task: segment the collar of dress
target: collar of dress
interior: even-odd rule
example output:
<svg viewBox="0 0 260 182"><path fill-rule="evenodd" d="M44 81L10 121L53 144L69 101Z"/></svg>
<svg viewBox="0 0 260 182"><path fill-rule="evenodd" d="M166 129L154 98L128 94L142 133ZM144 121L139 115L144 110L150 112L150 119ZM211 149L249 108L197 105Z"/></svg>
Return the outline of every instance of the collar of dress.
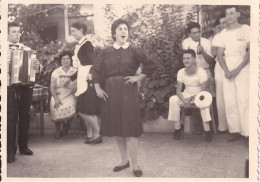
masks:
<svg viewBox="0 0 260 182"><path fill-rule="evenodd" d="M113 47L116 49L120 49L122 47L123 49L127 49L128 48L130 44L127 42L122 46L119 46L116 42L113 44Z"/></svg>
<svg viewBox="0 0 260 182"><path fill-rule="evenodd" d="M79 45L81 45L87 41L87 39L88 41L87 36L85 36L81 38L78 42Z"/></svg>

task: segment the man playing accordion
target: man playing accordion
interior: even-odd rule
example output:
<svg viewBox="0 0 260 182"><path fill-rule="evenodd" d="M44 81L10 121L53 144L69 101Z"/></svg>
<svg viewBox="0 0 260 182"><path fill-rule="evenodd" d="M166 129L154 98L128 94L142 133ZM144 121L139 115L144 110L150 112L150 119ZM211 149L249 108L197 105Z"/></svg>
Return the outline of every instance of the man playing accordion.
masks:
<svg viewBox="0 0 260 182"><path fill-rule="evenodd" d="M13 66L12 59L8 59L8 63L7 64L9 67L7 75L8 75L7 80L8 78L7 86L8 84L7 91L7 162L11 163L15 161L15 156L17 148L16 145L16 128L18 123L18 140L19 150L21 154L26 155L32 155L33 153L28 147L28 133L30 118L30 108L32 100L33 82L12 84L11 81L11 71ZM21 35L20 30L20 24L16 22L8 23L8 38L9 50L17 50L30 51L31 49L27 47L20 43L19 43ZM35 71L39 70L40 64L38 60L34 59L32 66ZM26 65L30 64L26 62Z"/></svg>

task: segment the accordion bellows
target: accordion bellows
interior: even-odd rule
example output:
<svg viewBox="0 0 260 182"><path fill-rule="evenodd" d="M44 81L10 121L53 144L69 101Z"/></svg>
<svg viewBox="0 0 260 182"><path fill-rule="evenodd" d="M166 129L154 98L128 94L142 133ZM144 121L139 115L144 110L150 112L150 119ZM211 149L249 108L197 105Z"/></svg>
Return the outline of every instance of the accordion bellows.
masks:
<svg viewBox="0 0 260 182"><path fill-rule="evenodd" d="M8 57L7 55L8 60L7 64L8 66L7 71L8 69L7 83L8 85L21 83L24 84L29 84L35 82L35 79L36 71L33 66L36 59L36 52L32 50L27 51L19 49L14 50L10 49L8 51Z"/></svg>

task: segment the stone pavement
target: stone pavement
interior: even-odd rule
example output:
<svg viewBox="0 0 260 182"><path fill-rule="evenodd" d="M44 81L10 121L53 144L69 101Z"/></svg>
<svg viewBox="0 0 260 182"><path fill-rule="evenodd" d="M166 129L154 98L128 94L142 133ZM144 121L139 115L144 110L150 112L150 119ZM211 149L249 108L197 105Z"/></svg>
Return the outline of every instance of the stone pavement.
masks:
<svg viewBox="0 0 260 182"><path fill-rule="evenodd" d="M173 140L173 134L153 133L146 133L139 139L139 161L140 167L143 171L143 177L176 178L244 178L245 172L245 162L248 157L248 149L244 144L243 140L230 143L226 141L227 135L215 135L212 143L207 143L202 136L185 134L185 139L179 140ZM7 165L8 177L58 178L56 177L69 178L106 177L134 177L131 168L116 173L112 171L114 166L120 162L120 158L118 149L116 143L113 138L103 137L103 143L95 145L88 145L84 144L84 135L79 133L77 134L74 133L60 139L54 139L53 135L46 135L42 137L38 135L30 136L30 149L34 152L33 156L16 155L16 162Z"/></svg>

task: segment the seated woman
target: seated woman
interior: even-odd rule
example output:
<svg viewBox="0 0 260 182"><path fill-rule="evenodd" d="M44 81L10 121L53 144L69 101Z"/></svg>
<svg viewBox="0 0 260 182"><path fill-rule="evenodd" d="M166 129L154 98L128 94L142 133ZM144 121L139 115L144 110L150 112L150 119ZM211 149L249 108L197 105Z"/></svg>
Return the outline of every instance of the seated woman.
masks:
<svg viewBox="0 0 260 182"><path fill-rule="evenodd" d="M180 139L181 134L180 113L181 107L191 104L195 96L202 91L205 91L207 88L207 74L202 68L198 68L196 64L196 54L194 50L188 49L183 52L183 62L185 67L178 71L177 78L177 84L176 95L172 96L169 101L169 111L168 120L175 122L175 128L174 139ZM209 109L201 109L200 111L203 122L206 140L207 141L212 141L209 123L211 120ZM183 84L185 87L184 92L182 92Z"/></svg>
<svg viewBox="0 0 260 182"><path fill-rule="evenodd" d="M59 55L59 59L61 66L55 70L53 72L51 76L51 88L50 88L52 96L50 104L51 118L53 122L55 122L56 129L56 133L55 138L59 138L64 134L66 134L69 127L71 118L75 115L76 102L76 98L74 95L76 88L76 81L72 82L68 76L70 76L77 72L77 69L76 69L71 66L71 62L72 54L68 51L64 51ZM61 125L63 129L61 131Z"/></svg>

